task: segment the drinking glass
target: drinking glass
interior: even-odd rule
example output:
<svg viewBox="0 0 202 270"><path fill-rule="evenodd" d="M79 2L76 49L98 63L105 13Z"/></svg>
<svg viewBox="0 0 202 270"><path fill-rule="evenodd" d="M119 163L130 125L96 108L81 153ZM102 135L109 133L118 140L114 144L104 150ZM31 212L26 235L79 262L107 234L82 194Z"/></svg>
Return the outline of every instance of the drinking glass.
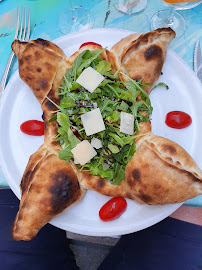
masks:
<svg viewBox="0 0 202 270"><path fill-rule="evenodd" d="M74 5L74 1L72 0L71 3L71 7L63 11L60 15L58 21L58 25L59 29L63 34L67 34L72 32L76 32L81 30L85 30L93 27L94 23L94 18L91 12L87 9L81 6L76 6Z"/></svg>
<svg viewBox="0 0 202 270"><path fill-rule="evenodd" d="M151 30L158 29L156 28L170 27L176 32L176 36L177 38L184 34L186 27L186 22L184 18L180 13L176 12L176 10L184 10L193 8L197 6L202 3L202 0L161 0L161 2L166 6L170 8L166 10L157 11L159 12L155 13L151 19Z"/></svg>
<svg viewBox="0 0 202 270"><path fill-rule="evenodd" d="M147 0L114 0L114 5L117 10L129 15L137 13L143 10L147 7Z"/></svg>

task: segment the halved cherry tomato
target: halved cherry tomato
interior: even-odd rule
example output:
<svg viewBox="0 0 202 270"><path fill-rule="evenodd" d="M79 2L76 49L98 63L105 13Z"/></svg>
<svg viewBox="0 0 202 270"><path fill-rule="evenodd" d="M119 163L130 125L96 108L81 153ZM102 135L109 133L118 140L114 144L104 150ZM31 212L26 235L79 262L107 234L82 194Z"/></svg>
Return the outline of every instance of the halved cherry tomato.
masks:
<svg viewBox="0 0 202 270"><path fill-rule="evenodd" d="M185 128L189 126L192 122L191 116L188 114L184 112L180 111L171 111L166 115L166 119L165 122L169 127L179 129Z"/></svg>
<svg viewBox="0 0 202 270"><path fill-rule="evenodd" d="M94 42L87 42L85 43L84 43L81 45L79 49L83 47L83 46L90 45L94 45L98 46L102 48L103 47L99 44Z"/></svg>
<svg viewBox="0 0 202 270"><path fill-rule="evenodd" d="M99 212L99 216L102 221L111 221L116 219L120 217L125 211L127 207L127 203L125 199L124 198L119 196L120 197L117 197L110 199L107 203L102 206Z"/></svg>
<svg viewBox="0 0 202 270"><path fill-rule="evenodd" d="M44 135L44 123L42 121L34 120L29 120L24 122L23 122L20 127L21 131L26 134L35 136L39 136Z"/></svg>

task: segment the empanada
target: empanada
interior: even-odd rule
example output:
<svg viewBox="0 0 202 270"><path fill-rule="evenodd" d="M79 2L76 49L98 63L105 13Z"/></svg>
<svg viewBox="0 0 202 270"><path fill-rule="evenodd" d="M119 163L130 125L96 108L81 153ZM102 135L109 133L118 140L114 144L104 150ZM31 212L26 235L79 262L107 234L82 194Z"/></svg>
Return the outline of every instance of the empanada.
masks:
<svg viewBox="0 0 202 270"><path fill-rule="evenodd" d="M71 205L79 202L85 193L85 191L78 182L78 179L72 167L63 160L59 158L58 153L60 149L60 143L55 141L57 133L56 121L49 122L49 119L54 116L53 112L57 110L56 106L46 98L46 96L59 105L59 98L58 93L61 82L67 69L71 67L71 63L67 59L60 48L50 42L39 39L39 40L22 43L16 40L13 44L12 47L18 58L20 77L25 81L41 104L43 112L45 138L44 143L30 158L25 170L21 183L21 198L19 211L16 217L13 228L13 238L16 240L30 240L37 234L40 229L54 217Z"/></svg>
<svg viewBox="0 0 202 270"><path fill-rule="evenodd" d="M124 188L124 196L142 203L153 204L153 205L175 203L183 202L200 194L202 194L202 172L189 154L180 146L176 143L166 138L154 135L150 135L137 144L137 148L135 153L129 162L126 168L126 176Z"/></svg>
<svg viewBox="0 0 202 270"><path fill-rule="evenodd" d="M149 83L152 85L144 87L148 93L153 84L157 81L161 73L162 69L166 56L168 46L175 36L175 32L170 28L162 28L146 33L138 33L132 34L125 38L121 40L112 47L110 51L107 51L107 55L108 59L116 70L119 70L131 78L135 80L143 79L143 83ZM123 81L127 81L127 79L124 75L120 74L120 79Z"/></svg>

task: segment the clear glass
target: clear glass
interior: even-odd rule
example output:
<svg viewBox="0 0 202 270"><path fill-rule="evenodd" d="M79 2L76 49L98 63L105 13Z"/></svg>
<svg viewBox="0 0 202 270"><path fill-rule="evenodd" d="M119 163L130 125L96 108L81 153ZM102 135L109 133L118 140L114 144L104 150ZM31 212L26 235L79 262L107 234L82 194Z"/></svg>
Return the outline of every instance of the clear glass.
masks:
<svg viewBox="0 0 202 270"><path fill-rule="evenodd" d="M63 11L60 15L58 21L58 26L60 31L64 34L69 34L67 33L75 32L88 29L93 27L94 23L94 18L91 12L88 10L84 8L79 6L75 6L75 7L70 8Z"/></svg>
<svg viewBox="0 0 202 270"><path fill-rule="evenodd" d="M202 1L198 0L199 1L195 0L162 0L161 2L165 3L163 4L171 8L174 8L176 10L182 10L189 9L193 8L197 6L201 3L202 3Z"/></svg>
<svg viewBox="0 0 202 270"><path fill-rule="evenodd" d="M114 0L113 3L116 9L119 11L129 15L135 14L144 10L147 6L147 0Z"/></svg>
<svg viewBox="0 0 202 270"><path fill-rule="evenodd" d="M159 12L155 13L151 19L151 30L158 29L156 28L170 27L176 32L176 36L177 38L183 35L186 29L186 22L184 18L180 13L176 12L176 10L181 10L190 9L195 7L202 3L202 0L195 1L191 0L161 0L162 3L166 6L170 8L170 9L158 11Z"/></svg>

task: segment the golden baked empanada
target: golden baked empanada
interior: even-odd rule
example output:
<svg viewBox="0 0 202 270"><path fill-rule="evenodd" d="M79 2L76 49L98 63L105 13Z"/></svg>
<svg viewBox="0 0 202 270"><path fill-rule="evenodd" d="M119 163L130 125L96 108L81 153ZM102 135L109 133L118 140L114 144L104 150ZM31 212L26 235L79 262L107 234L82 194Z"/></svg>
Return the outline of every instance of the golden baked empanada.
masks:
<svg viewBox="0 0 202 270"><path fill-rule="evenodd" d="M198 195L202 194L202 172L189 154L180 146L176 143L166 138L154 135L149 135L137 145L137 148L135 153L129 162L126 168L126 176L124 188L124 196L142 203L153 204L166 204L183 202Z"/></svg>
<svg viewBox="0 0 202 270"><path fill-rule="evenodd" d="M166 56L168 46L175 36L175 32L170 28L161 28L147 33L137 34L137 33L129 35L128 37L124 38L117 43L112 47L110 51L107 51L107 55L108 59L116 70L119 70L127 75L131 78L135 80L143 79L143 83L150 83L151 85L144 88L148 93L152 85L156 82L160 75ZM127 79L124 75L120 74L120 79L123 81L127 81Z"/></svg>
<svg viewBox="0 0 202 270"><path fill-rule="evenodd" d="M78 179L72 167L63 160L59 159L57 154L52 152L43 147L42 147L31 157L24 174L21 183L22 197L20 203L20 208L15 220L13 228L13 240L30 240L35 237L39 230L55 216L71 205L79 201L85 193L79 184ZM44 155L40 160L39 155L42 150ZM34 167L30 166L34 164Z"/></svg>
<svg viewBox="0 0 202 270"><path fill-rule="evenodd" d="M44 128L45 138L44 143L30 158L26 167L21 183L21 194L22 194L19 211L15 219L13 230L13 238L16 240L29 240L33 238L43 226L69 206L80 201L86 191L79 184L78 179L72 167L63 160L58 157L58 152L61 148L60 143L55 141L57 133L56 121L49 122L49 119L54 116L54 112L58 109L49 99L55 102L53 103L59 104L59 87L66 71L71 65L63 53L63 51L51 42L40 40L25 42L14 41L12 47L18 58L20 77L25 81L41 104L43 112Z"/></svg>

